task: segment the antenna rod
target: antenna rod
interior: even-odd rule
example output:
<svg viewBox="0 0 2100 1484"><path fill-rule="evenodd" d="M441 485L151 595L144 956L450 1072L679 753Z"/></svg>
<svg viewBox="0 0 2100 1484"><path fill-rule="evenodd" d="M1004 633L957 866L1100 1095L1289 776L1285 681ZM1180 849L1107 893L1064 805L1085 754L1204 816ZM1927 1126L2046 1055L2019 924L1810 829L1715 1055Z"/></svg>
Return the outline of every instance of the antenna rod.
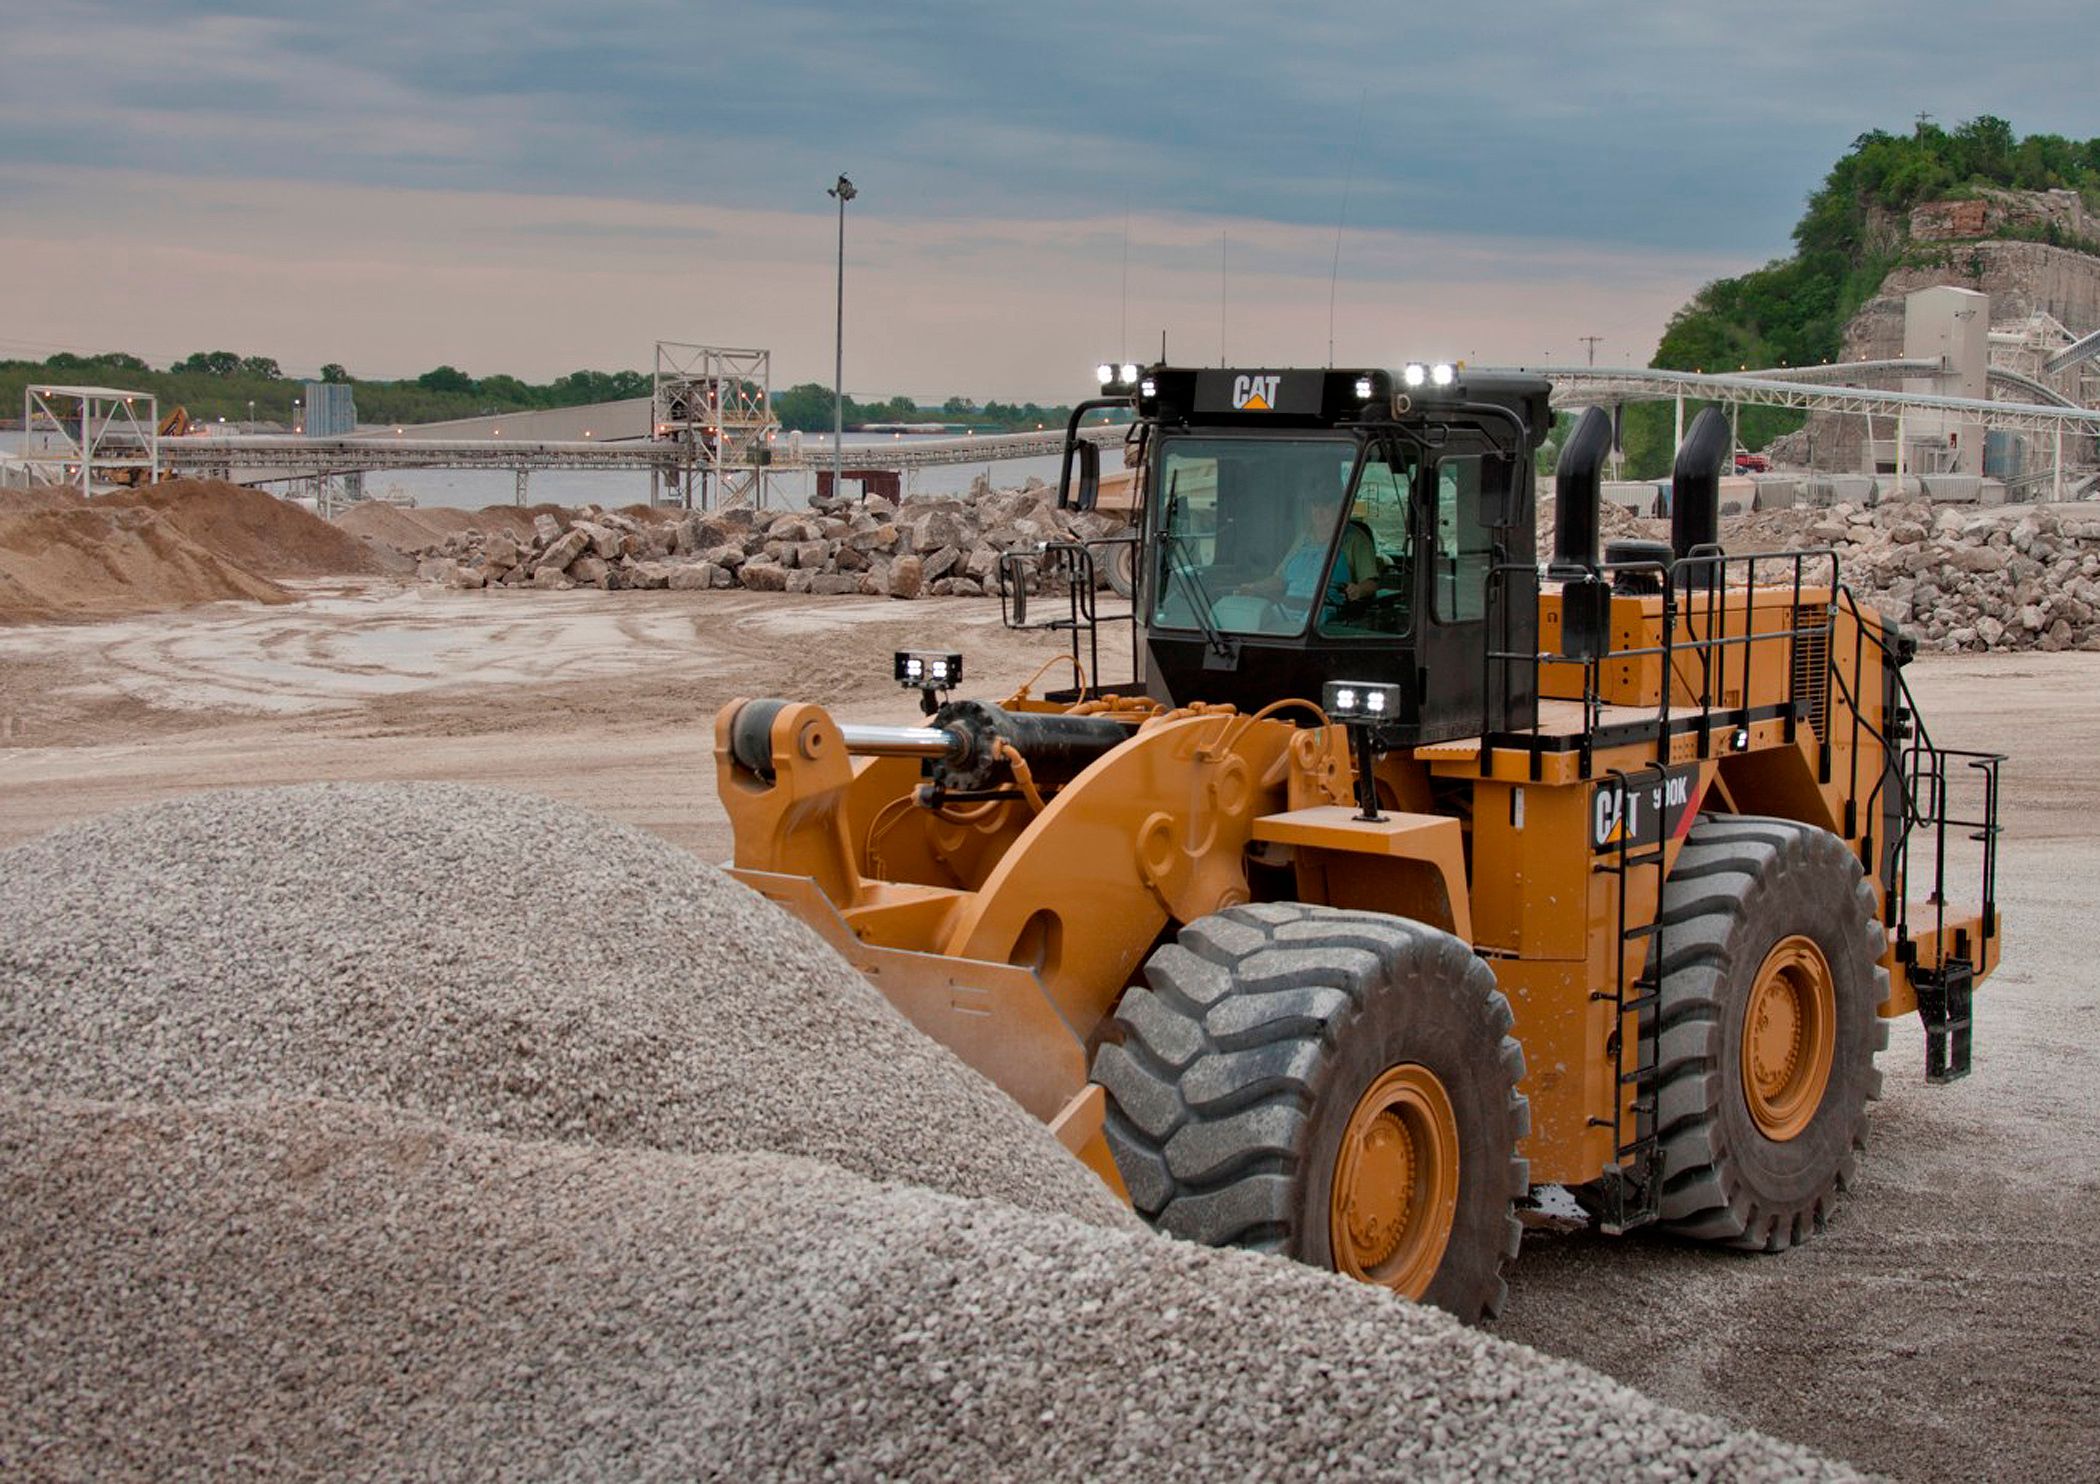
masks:
<svg viewBox="0 0 2100 1484"><path fill-rule="evenodd" d="M1125 214L1123 228L1121 281L1121 309L1119 323L1118 358L1127 355L1128 268L1129 264L1130 230L1130 213L1129 198L1126 192Z"/></svg>
<svg viewBox="0 0 2100 1484"><path fill-rule="evenodd" d="M1227 253L1230 234L1221 232L1221 276L1220 299L1220 356L1219 365L1222 370L1226 365L1227 287Z"/></svg>
<svg viewBox="0 0 2100 1484"><path fill-rule="evenodd" d="M1345 169L1345 185L1336 236L1330 278L1330 301L1329 305L1327 366L1331 370L1335 363L1334 334L1339 263L1348 205L1353 184L1353 171L1368 101L1368 87L1360 94L1360 104L1356 127Z"/></svg>

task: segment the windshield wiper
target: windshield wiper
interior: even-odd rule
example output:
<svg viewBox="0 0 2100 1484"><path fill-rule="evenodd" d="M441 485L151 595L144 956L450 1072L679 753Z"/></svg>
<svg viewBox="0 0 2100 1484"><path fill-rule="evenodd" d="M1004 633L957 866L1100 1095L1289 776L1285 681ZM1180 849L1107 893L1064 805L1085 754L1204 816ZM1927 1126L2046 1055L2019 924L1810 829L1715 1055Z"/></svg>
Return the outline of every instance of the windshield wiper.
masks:
<svg viewBox="0 0 2100 1484"><path fill-rule="evenodd" d="M1211 611L1209 595L1186 552L1177 528L1180 505L1178 494L1179 470L1171 478L1162 531L1162 536L1170 574L1180 579L1187 599L1208 646L1220 659L1231 660L1235 658L1234 648L1217 626Z"/></svg>

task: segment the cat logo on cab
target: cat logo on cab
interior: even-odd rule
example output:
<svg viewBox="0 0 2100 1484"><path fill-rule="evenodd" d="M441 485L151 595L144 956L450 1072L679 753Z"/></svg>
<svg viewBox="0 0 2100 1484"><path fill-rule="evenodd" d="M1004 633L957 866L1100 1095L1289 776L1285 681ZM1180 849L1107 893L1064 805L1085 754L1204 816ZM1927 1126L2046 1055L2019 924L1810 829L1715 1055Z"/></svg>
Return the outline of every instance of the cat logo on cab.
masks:
<svg viewBox="0 0 2100 1484"><path fill-rule="evenodd" d="M1242 374L1234 378L1232 393L1232 405L1235 410L1248 411L1268 411L1273 409L1282 377L1278 374L1258 375Z"/></svg>

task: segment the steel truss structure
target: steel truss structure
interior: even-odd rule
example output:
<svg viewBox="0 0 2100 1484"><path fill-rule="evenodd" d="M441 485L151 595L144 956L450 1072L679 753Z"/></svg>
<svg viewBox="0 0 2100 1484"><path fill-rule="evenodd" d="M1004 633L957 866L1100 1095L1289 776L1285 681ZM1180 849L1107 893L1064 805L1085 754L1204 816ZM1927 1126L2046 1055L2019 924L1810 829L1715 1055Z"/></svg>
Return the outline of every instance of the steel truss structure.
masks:
<svg viewBox="0 0 2100 1484"><path fill-rule="evenodd" d="M770 351L658 341L656 347L652 416L654 439L680 447L685 459L667 469L672 502L691 506L766 505L767 476L779 427L770 407Z"/></svg>
<svg viewBox="0 0 2100 1484"><path fill-rule="evenodd" d="M1677 399L1771 406L1866 416L1898 417L1911 412L1953 412L1996 429L2042 433L2100 434L2100 410L2068 406L1962 398L1852 386L1818 385L1804 372L1710 374L1641 368L1548 369L1540 371L1554 383L1553 405L1570 408ZM1937 362L1894 361L1814 369L1818 374L1861 374L1859 367L1878 368L1883 374L1924 375L1940 370Z"/></svg>
<svg viewBox="0 0 2100 1484"><path fill-rule="evenodd" d="M96 469L142 471L146 483L160 478L157 399L152 393L107 387L34 384L24 388L22 459L47 483L76 484L84 497L95 492Z"/></svg>

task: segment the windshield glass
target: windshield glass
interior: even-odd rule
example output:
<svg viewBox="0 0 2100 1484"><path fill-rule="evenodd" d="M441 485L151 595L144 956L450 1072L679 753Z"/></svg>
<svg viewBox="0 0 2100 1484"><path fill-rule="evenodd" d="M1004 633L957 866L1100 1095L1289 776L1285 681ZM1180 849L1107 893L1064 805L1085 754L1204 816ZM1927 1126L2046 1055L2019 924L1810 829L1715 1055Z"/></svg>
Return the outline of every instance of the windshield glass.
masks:
<svg viewBox="0 0 2100 1484"><path fill-rule="evenodd" d="M1199 629L1208 624L1223 633L1285 635L1301 633L1315 608L1344 600L1348 585L1377 574L1345 572L1353 553L1335 553L1335 537L1359 450L1353 438L1171 438L1162 449L1159 478L1160 531L1152 589L1152 623L1157 627Z"/></svg>

